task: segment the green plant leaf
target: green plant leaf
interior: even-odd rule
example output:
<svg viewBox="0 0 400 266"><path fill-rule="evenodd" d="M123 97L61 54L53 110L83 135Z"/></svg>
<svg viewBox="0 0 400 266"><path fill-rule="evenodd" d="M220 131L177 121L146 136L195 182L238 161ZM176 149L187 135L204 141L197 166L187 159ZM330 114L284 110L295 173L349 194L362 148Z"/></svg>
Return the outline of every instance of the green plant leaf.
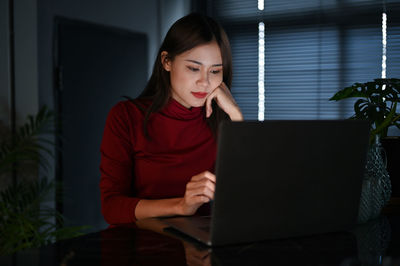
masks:
<svg viewBox="0 0 400 266"><path fill-rule="evenodd" d="M18 129L13 142L12 139L3 140L0 144L0 175L11 171L13 164L17 162L19 163L27 161L39 163L41 167L47 168L48 162L44 161L44 157L40 153L46 153L51 156L53 155L52 151L47 147L55 145L52 142L42 137L45 134L54 134L54 113L48 110L46 106L41 108L36 116L28 116L28 121Z"/></svg>
<svg viewBox="0 0 400 266"><path fill-rule="evenodd" d="M41 207L41 203L45 202L47 195L53 191L55 187L54 183L49 181L44 177L41 181L20 182L15 185L12 185L0 193L0 236L0 254L4 255L12 253L22 249L36 247L49 243L55 239L70 238L82 234L82 230L88 228L83 226L73 227L67 227L57 228L49 219L55 218L62 223L63 219L61 215L55 210L51 208Z"/></svg>
<svg viewBox="0 0 400 266"><path fill-rule="evenodd" d="M329 99L331 101L336 101L348 98L360 97L367 98L367 95L365 91L363 88L362 84L355 83L353 86L347 87L337 92L334 96Z"/></svg>
<svg viewBox="0 0 400 266"><path fill-rule="evenodd" d="M49 243L57 239L73 237L81 234L81 230L88 227L59 227L52 221L56 220L58 224L62 225L64 220L61 214L52 208L46 207L43 203L47 201L48 195L60 186L50 182L45 177L40 180L28 181L19 178L17 183L9 186L0 192L0 255L4 255L13 253L22 249L36 247ZM56 121L53 113L43 106L36 116L28 116L27 122L18 129L16 134L13 139L7 139L1 140L0 147L0 175L9 173L16 167L32 164L47 169L49 165L48 157L52 157L54 145L54 141L48 139L46 135L50 134L51 139L56 134L55 125Z"/></svg>
<svg viewBox="0 0 400 266"><path fill-rule="evenodd" d="M349 118L354 119L359 119L368 120L370 124L372 133L371 136L378 134L384 137L387 133L389 127L394 126L399 128L399 124L395 123L398 119L399 114L396 111L397 104L400 100L400 79L393 78L389 79L374 79L374 81L363 83L354 83L353 85L340 90L329 99L336 101L351 98L360 98L354 102L354 114Z"/></svg>

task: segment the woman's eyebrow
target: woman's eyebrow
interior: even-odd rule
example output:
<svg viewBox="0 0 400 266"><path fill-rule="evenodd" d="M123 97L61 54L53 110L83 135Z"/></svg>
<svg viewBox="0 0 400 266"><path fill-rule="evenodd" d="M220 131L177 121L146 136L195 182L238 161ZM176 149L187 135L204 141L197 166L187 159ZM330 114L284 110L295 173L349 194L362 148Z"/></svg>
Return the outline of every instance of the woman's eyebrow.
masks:
<svg viewBox="0 0 400 266"><path fill-rule="evenodd" d="M195 60L186 59L188 60L184 60L186 61L194 63L200 65L204 65L200 62ZM221 64L215 64L211 65L214 67L217 66L223 66L222 62Z"/></svg>

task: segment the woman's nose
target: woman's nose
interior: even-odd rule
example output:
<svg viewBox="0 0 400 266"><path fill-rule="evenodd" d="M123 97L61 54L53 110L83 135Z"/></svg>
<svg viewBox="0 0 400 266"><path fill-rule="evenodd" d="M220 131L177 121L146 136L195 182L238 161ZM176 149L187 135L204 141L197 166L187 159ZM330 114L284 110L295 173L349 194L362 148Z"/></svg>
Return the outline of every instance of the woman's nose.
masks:
<svg viewBox="0 0 400 266"><path fill-rule="evenodd" d="M200 75L198 79L197 84L202 86L207 87L209 84L209 77L208 72L204 71L205 72L200 73Z"/></svg>

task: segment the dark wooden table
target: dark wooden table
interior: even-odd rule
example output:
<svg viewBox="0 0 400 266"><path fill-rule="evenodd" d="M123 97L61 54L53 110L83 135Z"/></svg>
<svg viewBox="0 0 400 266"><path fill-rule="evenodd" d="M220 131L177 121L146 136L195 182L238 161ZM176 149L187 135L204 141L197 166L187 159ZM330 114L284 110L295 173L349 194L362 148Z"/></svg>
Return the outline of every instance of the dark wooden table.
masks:
<svg viewBox="0 0 400 266"><path fill-rule="evenodd" d="M357 226L353 231L311 236L307 237L269 241L211 249L176 234L157 220L151 219L142 221L138 224L108 229L73 239L58 242L46 247L19 252L15 257L0 257L0 265L33 265L110 265L114 266L125 265L345 265L382 265L386 266L400 265L400 215L393 213L393 209L385 215L364 225Z"/></svg>

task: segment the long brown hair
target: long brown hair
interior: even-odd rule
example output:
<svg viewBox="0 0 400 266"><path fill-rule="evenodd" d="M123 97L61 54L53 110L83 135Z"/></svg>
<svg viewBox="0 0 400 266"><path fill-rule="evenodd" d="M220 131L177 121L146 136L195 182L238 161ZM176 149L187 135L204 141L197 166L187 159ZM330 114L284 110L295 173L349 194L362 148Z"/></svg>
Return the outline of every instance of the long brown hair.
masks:
<svg viewBox="0 0 400 266"><path fill-rule="evenodd" d="M209 17L195 13L191 13L175 22L168 31L164 40L159 50L154 65L152 74L144 90L138 98L151 99L152 103L146 111L144 123L145 134L148 136L147 127L147 123L152 113L159 111L165 106L171 96L170 85L170 74L163 68L161 57L161 52L166 51L169 60L174 60L175 56L179 55L200 45L215 41L218 45L221 52L223 67L223 81L230 89L232 81L232 59L230 46L228 38L222 27L213 19ZM213 102L213 113L207 120L210 127L215 134L217 133L217 128L220 121L225 119L229 119L228 115Z"/></svg>

